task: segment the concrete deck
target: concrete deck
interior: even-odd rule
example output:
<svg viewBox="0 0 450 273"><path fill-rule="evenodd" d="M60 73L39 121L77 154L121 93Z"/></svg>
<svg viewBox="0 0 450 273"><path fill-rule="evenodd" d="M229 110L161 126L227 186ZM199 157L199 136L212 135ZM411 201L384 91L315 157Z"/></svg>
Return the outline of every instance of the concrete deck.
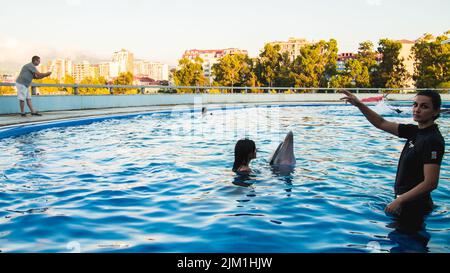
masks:
<svg viewBox="0 0 450 273"><path fill-rule="evenodd" d="M102 116L116 114L125 114L130 113L149 112L154 111L169 110L173 108L173 106L151 106L147 107L134 107L114 108L83 110L56 111L44 112L39 112L43 116L33 116L28 112L26 117L21 117L20 114L14 114L0 115L0 127L22 124L30 124L38 122L53 121L57 120L70 119L74 119L84 117L89 117ZM182 105L187 108L193 105Z"/></svg>

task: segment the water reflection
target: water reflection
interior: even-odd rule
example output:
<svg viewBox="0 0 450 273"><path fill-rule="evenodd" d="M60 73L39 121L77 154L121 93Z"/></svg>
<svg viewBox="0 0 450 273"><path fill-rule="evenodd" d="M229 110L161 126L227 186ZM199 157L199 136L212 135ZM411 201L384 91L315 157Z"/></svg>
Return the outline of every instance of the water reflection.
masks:
<svg viewBox="0 0 450 273"><path fill-rule="evenodd" d="M431 235L427 232L425 228L421 230L412 232L407 230L401 229L396 229L388 234L388 238L397 245L390 249L390 253L426 253L430 251L427 246L429 241L430 241Z"/></svg>
<svg viewBox="0 0 450 273"><path fill-rule="evenodd" d="M389 251L392 253L425 253L429 252L428 245L429 240L430 242L431 235L427 232L425 222L428 215L426 214L417 216L412 219L410 217L400 216L396 216L392 217L393 222L387 226L395 229L388 234L388 238L396 245Z"/></svg>
<svg viewBox="0 0 450 273"><path fill-rule="evenodd" d="M256 175L251 173L241 172L237 172L233 179L232 184L243 187L249 187L253 185L255 183L256 179Z"/></svg>
<svg viewBox="0 0 450 273"><path fill-rule="evenodd" d="M292 187L293 183L292 182L294 178L295 170L295 166L283 165L272 165L271 167L271 171L274 177L283 182L286 186L284 190L288 193L287 197L289 197L291 192L292 192Z"/></svg>

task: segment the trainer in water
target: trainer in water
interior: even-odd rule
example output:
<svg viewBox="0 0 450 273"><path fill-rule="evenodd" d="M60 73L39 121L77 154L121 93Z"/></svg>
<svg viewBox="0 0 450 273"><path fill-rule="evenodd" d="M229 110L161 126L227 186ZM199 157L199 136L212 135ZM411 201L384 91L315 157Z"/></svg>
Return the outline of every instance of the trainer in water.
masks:
<svg viewBox="0 0 450 273"><path fill-rule="evenodd" d="M441 98L439 94L431 90L425 90L417 93L414 99L412 110L414 120L418 124L400 124L386 120L368 107L363 103L354 95L347 91L342 91L346 96L341 99L346 101L357 107L362 112L369 122L377 128L401 138L407 139L403 149L399 160L394 189L395 191L395 200L384 209L387 213L395 215L401 227L417 230L422 227L424 216L431 212L433 208L431 193L438 185L441 164L445 149L445 143L443 138L435 121L440 116Z"/></svg>

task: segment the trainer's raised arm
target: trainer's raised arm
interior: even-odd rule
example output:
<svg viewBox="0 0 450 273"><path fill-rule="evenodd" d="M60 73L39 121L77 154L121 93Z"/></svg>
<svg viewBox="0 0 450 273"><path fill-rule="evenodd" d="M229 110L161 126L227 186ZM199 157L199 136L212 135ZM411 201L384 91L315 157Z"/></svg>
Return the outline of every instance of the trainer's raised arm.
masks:
<svg viewBox="0 0 450 273"><path fill-rule="evenodd" d="M339 99L349 103L357 107L363 114L369 122L377 128L392 134L398 136L398 124L393 122L388 121L372 110L362 102L353 94L346 90L338 91L346 96Z"/></svg>
<svg viewBox="0 0 450 273"><path fill-rule="evenodd" d="M363 104L355 95L348 91L347 90L339 91L339 92L345 94L346 96L340 99L346 102L348 102L355 106L359 107L359 105Z"/></svg>
<svg viewBox="0 0 450 273"><path fill-rule="evenodd" d="M52 71L51 73L50 71L45 73L37 72L36 71L33 75L35 76L32 78L37 79L42 79L51 75Z"/></svg>

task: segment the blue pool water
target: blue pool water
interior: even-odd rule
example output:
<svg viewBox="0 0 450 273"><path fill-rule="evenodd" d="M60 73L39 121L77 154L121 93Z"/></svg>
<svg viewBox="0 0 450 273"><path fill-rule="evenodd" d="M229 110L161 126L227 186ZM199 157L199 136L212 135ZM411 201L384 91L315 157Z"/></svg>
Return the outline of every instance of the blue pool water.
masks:
<svg viewBox="0 0 450 273"><path fill-rule="evenodd" d="M59 128L51 128L15 137L0 139L0 252L404 252L450 252L450 205L448 201L450 176L448 159L450 122L447 115L438 120L441 132L446 139L446 155L443 162L439 186L432 194L436 207L426 220L426 228L417 234L406 235L391 227L392 219L384 214L384 208L393 198L393 185L398 160L404 141L372 127L354 107L340 104L278 107L253 106L211 110L204 116L197 112L151 113L118 120L107 120L90 124ZM257 146L257 159L250 164L256 173L244 179L231 172L235 142L244 136L253 139ZM268 167L268 158L289 130L294 131L295 151L297 165L293 172L279 172ZM400 115L382 108L375 109L393 122L412 123L409 105L402 104Z"/></svg>

